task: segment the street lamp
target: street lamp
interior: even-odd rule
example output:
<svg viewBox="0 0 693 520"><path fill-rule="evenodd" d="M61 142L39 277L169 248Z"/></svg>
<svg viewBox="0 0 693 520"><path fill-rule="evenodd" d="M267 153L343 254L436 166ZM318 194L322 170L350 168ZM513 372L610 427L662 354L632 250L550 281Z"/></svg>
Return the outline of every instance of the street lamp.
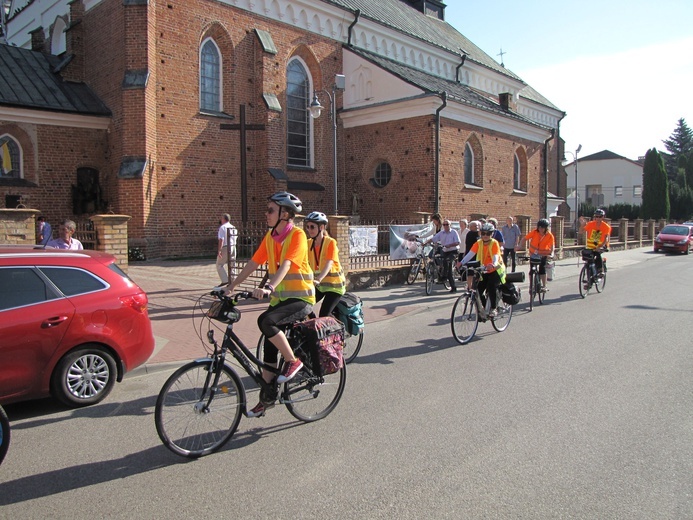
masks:
<svg viewBox="0 0 693 520"><path fill-rule="evenodd" d="M568 154L572 156L574 161L575 169L575 225L576 237L579 230L578 220L579 216L578 184L578 154L581 150L582 147L580 143L574 154L568 151L564 151L564 154ZM562 162L564 166L568 163L564 156L564 158Z"/></svg>
<svg viewBox="0 0 693 520"><path fill-rule="evenodd" d="M330 120L332 124L333 134L333 171L334 193L334 215L338 214L338 192L337 169L337 132L336 109L336 90L345 90L345 76L340 74L336 74L334 83L332 87L332 94L326 90L320 90L314 91L314 97L308 108L312 118L316 119L320 117L323 108L318 98L318 91L326 94L330 102Z"/></svg>

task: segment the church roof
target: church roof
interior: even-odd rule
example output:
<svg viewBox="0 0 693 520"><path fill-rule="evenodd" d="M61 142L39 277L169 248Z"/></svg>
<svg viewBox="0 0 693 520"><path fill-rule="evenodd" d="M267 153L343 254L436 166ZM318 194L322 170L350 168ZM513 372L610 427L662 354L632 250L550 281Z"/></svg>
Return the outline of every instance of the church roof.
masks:
<svg viewBox="0 0 693 520"><path fill-rule="evenodd" d="M0 45L0 105L94 116L111 116L111 111L86 84L64 81L59 72L60 67L64 66L69 58L55 56L8 45Z"/></svg>

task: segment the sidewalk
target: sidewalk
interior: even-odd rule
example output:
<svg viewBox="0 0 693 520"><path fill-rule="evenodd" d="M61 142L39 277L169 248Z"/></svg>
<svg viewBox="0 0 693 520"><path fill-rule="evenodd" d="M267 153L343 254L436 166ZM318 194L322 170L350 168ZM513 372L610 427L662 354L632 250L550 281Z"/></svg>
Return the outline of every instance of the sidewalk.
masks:
<svg viewBox="0 0 693 520"><path fill-rule="evenodd" d="M155 351L146 364L136 371L155 369L155 365L171 363L179 364L206 355L206 351L193 326L192 309L200 295L208 293L219 281L213 260L201 261L162 261L135 263L129 264L129 276L148 293L149 301L149 311L156 342ZM364 303L364 316L367 324L392 318L427 308L445 305L459 295L447 293L441 285L436 285L431 296L425 296L423 281L420 279L412 285L397 285L365 290L358 293ZM241 321L235 325L236 332L249 348L254 348L260 336L256 321L259 314L267 308L268 303L249 300L238 305L243 314ZM610 269L616 269L645 260L644 253L651 252L651 247L624 251L609 252L605 255ZM556 261L554 280L578 276L582 262L575 257ZM519 266L518 271L527 271L528 266Z"/></svg>

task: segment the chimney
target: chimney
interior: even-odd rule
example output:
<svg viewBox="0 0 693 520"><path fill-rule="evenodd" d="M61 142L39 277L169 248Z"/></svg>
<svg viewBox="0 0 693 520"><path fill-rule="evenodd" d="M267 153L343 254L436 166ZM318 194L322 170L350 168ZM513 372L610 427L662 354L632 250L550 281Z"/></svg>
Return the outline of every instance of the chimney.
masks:
<svg viewBox="0 0 693 520"><path fill-rule="evenodd" d="M46 42L45 35L43 27L38 27L29 33L31 36L31 50L44 53L46 52Z"/></svg>
<svg viewBox="0 0 693 520"><path fill-rule="evenodd" d="M84 65L85 56L84 47L84 33L82 24L82 20L85 12L83 0L73 0L69 2L70 12L70 22L68 26L65 30L66 36L66 54L71 56L71 60L61 73L62 77L67 81L80 82L84 82L85 78Z"/></svg>
<svg viewBox="0 0 693 520"><path fill-rule="evenodd" d="M440 0L402 0L416 10L432 17L444 20L444 12L446 5Z"/></svg>
<svg viewBox="0 0 693 520"><path fill-rule="evenodd" d="M500 107L505 111L515 110L512 93L505 92L498 94L499 100Z"/></svg>

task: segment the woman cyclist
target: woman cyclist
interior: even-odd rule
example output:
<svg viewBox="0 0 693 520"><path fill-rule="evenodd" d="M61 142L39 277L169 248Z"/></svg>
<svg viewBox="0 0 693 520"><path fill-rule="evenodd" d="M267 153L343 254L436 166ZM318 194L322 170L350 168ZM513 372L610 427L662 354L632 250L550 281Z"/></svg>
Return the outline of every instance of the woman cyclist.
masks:
<svg viewBox="0 0 693 520"><path fill-rule="evenodd" d="M314 274L314 283L316 287L316 303L324 299L319 313L320 317L330 316L346 290L346 281L338 258L339 252L336 240L330 237L325 229L328 222L326 215L320 212L311 212L305 219L304 227L308 236L308 260Z"/></svg>
<svg viewBox="0 0 693 520"><path fill-rule="evenodd" d="M505 283L505 268L502 259L500 245L492 236L496 228L491 223L486 223L481 226L480 234L481 238L471 247L469 251L462 260L460 264L467 264L475 255L478 262L487 269L483 275L478 285L479 294L486 294L490 299L490 308L489 317L493 317L497 316L497 290L498 286Z"/></svg>
<svg viewBox="0 0 693 520"><path fill-rule="evenodd" d="M541 261L539 265L539 273L541 284L541 290L546 293L546 284L547 280L546 269L546 263L548 258L554 255L555 239L553 235L549 230L550 224L548 219L542 218L537 223L537 228L526 235L524 239L529 242L529 250L530 256L535 255L541 256Z"/></svg>
<svg viewBox="0 0 693 520"><path fill-rule="evenodd" d="M267 296L271 296L269 309L258 317L258 325L266 340L264 346L264 363L277 366L277 351L281 352L285 362L283 370L277 378L277 383L282 383L294 377L303 366L302 362L295 356L284 333L277 325L298 321L312 312L312 306L315 302L315 293L313 283L313 272L308 261L307 240L304 231L293 224L293 217L302 210L302 202L295 196L287 192L278 192L268 198L266 214L267 225L271 228L267 233L252 258L224 292L231 293L253 272L262 264L268 263L269 282L262 288L253 289L253 297L259 299ZM277 396L260 394L260 403L247 413L249 417L260 417L273 406ZM274 374L263 368L263 378L268 383L272 381Z"/></svg>

